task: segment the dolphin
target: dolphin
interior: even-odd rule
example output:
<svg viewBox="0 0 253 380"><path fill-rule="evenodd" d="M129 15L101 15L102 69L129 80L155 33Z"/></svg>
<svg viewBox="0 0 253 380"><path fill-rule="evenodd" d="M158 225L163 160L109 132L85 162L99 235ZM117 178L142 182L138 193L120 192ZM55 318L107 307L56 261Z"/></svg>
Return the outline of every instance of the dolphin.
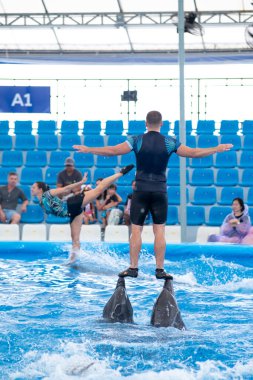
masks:
<svg viewBox="0 0 253 380"><path fill-rule="evenodd" d="M126 292L125 284L125 280L123 277L119 277L114 293L109 300L105 306L103 312L103 318L110 322L133 323L133 311L132 306Z"/></svg>
<svg viewBox="0 0 253 380"><path fill-rule="evenodd" d="M172 280L166 279L164 283L164 287L156 301L153 308L151 319L151 324L157 327L168 327L170 326L182 330L186 330L186 327L181 317L181 314L179 309L175 298L173 289Z"/></svg>

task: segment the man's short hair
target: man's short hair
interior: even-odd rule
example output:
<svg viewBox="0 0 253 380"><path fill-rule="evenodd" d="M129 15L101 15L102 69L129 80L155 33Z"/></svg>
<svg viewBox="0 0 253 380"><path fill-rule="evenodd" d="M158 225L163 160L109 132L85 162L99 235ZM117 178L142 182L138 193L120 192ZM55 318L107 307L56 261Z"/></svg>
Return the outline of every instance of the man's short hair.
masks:
<svg viewBox="0 0 253 380"><path fill-rule="evenodd" d="M18 176L16 172L9 172L8 175L8 177L13 176L19 177Z"/></svg>
<svg viewBox="0 0 253 380"><path fill-rule="evenodd" d="M162 116L160 112L156 111L152 111L148 112L148 113L146 117L146 122L151 125L156 125L161 124L162 120Z"/></svg>

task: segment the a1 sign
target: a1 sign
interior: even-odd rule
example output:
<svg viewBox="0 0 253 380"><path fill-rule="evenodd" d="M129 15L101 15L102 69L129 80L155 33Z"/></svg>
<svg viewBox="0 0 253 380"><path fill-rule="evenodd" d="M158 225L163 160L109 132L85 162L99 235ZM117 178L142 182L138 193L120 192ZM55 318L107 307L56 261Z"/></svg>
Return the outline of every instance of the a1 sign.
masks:
<svg viewBox="0 0 253 380"><path fill-rule="evenodd" d="M44 86L0 86L0 112L9 113L50 113L50 87Z"/></svg>

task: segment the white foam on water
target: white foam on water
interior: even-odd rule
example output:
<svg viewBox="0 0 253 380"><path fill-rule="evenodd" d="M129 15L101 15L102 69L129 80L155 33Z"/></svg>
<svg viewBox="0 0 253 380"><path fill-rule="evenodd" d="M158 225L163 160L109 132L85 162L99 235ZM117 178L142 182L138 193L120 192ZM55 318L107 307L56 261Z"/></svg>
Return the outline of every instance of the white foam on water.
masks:
<svg viewBox="0 0 253 380"><path fill-rule="evenodd" d="M236 276L233 280L221 285L215 286L214 284L211 288L214 290L216 289L220 290L237 291L243 290L244 291L248 291L253 290L253 279L251 278L246 278L239 280L238 279Z"/></svg>

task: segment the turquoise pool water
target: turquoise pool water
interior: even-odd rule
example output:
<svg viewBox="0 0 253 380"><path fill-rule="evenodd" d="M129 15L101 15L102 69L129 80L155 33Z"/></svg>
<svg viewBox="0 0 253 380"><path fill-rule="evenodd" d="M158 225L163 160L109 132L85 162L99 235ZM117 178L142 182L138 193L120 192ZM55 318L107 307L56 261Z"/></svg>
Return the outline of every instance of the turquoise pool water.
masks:
<svg viewBox="0 0 253 380"><path fill-rule="evenodd" d="M63 244L39 243L0 243L0 378L21 380L34 379L78 379L111 380L118 379L145 380L242 379L253 379L253 302L252 298L253 282L253 247L226 246L167 245L166 266L174 275L174 290L187 331L181 331L171 328L155 328L149 324L153 305L163 286L163 282L154 278L154 259L151 245L145 245L140 257L140 274L138 279L126 279L127 292L133 306L135 323L131 325L105 323L101 317L104 305L113 293L117 279L117 272L128 266L128 246L124 244L113 244L83 245L84 254L76 268L70 268L63 265L67 258L68 246Z"/></svg>

